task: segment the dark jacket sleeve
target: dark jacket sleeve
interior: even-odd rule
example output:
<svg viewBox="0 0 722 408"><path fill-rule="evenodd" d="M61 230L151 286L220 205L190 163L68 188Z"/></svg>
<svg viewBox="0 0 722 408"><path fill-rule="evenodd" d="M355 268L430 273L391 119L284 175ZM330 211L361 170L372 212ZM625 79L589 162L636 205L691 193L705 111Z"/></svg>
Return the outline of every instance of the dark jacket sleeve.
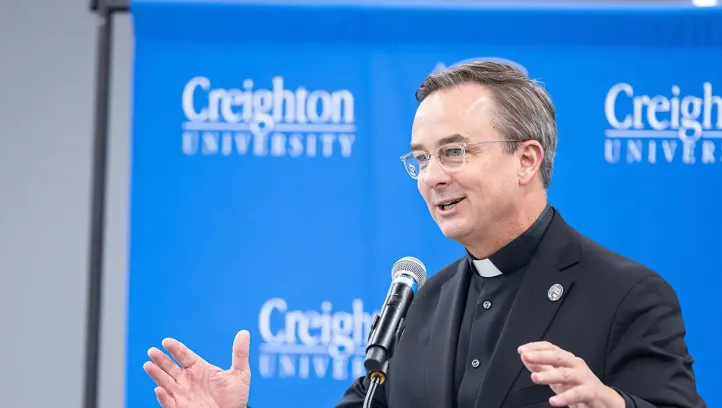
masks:
<svg viewBox="0 0 722 408"><path fill-rule="evenodd" d="M607 385L619 391L623 396L628 408L706 408L706 404L697 392L692 358L689 353L685 340L686 331L678 298L673 288L661 276L655 275L641 280L631 289L622 302L616 314L608 345L606 372Z"/></svg>
<svg viewBox="0 0 722 408"><path fill-rule="evenodd" d="M362 408L363 406L370 383L367 377L358 377L346 391L336 408ZM373 397L372 408L388 408L385 391L385 387L383 385L377 387Z"/></svg>

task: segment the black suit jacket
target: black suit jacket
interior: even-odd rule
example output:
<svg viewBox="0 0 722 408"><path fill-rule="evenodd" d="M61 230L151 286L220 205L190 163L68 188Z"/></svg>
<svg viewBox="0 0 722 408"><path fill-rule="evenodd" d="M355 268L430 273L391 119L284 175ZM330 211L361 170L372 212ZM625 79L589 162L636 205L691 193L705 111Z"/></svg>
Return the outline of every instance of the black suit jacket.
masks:
<svg viewBox="0 0 722 408"><path fill-rule="evenodd" d="M646 408L657 407L701 408L707 406L697 393L692 363L684 338L686 332L677 296L672 287L654 271L606 249L574 230L556 213L526 273L477 397L475 408L523 407L528 408L550 407L548 400L554 393L548 386L534 384L517 351L519 346L528 342L546 340L582 358L603 383L622 392L628 407ZM419 290L406 316L405 331L389 364L387 380L376 392L373 406L395 408L455 408L454 370L457 341L471 265L465 256L431 276ZM360 377L348 388L337 408L362 408L369 380ZM548 291L555 283L563 286L563 295L558 301L549 300Z"/></svg>

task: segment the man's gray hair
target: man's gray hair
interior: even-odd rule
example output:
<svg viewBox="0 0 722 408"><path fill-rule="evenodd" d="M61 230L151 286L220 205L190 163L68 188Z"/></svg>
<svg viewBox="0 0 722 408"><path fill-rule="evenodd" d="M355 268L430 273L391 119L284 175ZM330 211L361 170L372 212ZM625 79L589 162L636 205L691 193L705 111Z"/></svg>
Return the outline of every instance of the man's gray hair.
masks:
<svg viewBox="0 0 722 408"><path fill-rule="evenodd" d="M477 61L471 63L455 66L428 76L417 90L415 96L419 103L432 93L438 90L449 88L465 83L479 83L489 88L495 103L493 121L505 139L522 141L535 140L541 144L544 152L543 161L540 168L540 177L544 188L549 188L557 141L556 113L551 98L539 82L531 79L523 72L509 64L487 61ZM519 148L520 143L516 142L504 143L507 154Z"/></svg>

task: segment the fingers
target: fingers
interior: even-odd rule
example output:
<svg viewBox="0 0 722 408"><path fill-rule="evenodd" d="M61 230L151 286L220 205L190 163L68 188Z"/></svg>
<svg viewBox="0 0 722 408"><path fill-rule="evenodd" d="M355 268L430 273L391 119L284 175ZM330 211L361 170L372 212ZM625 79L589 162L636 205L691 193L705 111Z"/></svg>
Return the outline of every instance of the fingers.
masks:
<svg viewBox="0 0 722 408"><path fill-rule="evenodd" d="M250 373L249 358L250 335L248 331L244 330L238 332L234 340L233 346L232 365L231 370L237 372Z"/></svg>
<svg viewBox="0 0 722 408"><path fill-rule="evenodd" d="M594 402L593 406L618 406L623 399L617 392L603 385L582 359L567 351L549 342L532 342L519 347L518 351L523 363L531 373L531 378L534 383L549 385L557 395L549 399L551 406L560 407L572 406Z"/></svg>
<svg viewBox="0 0 722 408"><path fill-rule="evenodd" d="M148 350L148 355L154 363L176 381L177 381L182 373L182 369L169 357L165 353L154 347Z"/></svg>
<svg viewBox="0 0 722 408"><path fill-rule="evenodd" d="M574 387L564 392L550 398L549 402L552 406L559 407L564 407L591 401L596 401L598 396L592 395L594 388L587 386L577 386L579 387Z"/></svg>
<svg viewBox="0 0 722 408"><path fill-rule="evenodd" d="M567 367L562 367L558 368L551 368L551 369L539 372L532 372L531 378L534 383L538 384L553 385L557 384L570 385L579 384L581 380L578 375L578 371Z"/></svg>
<svg viewBox="0 0 722 408"><path fill-rule="evenodd" d="M554 367L550 365L546 365L527 363L529 362L522 361L526 367L531 373L540 372L541 372L554 369Z"/></svg>
<svg viewBox="0 0 722 408"><path fill-rule="evenodd" d="M187 368L190 367L199 361L200 361L200 357L182 343L174 339L167 338L162 341L163 347L170 352L171 355L180 363L183 368Z"/></svg>
<svg viewBox="0 0 722 408"><path fill-rule="evenodd" d="M558 349L552 350L526 351L521 354L522 361L526 364L539 365L549 365L555 367L576 367L578 364L578 359L572 354L566 351L556 348Z"/></svg>
<svg viewBox="0 0 722 408"><path fill-rule="evenodd" d="M541 350L553 350L558 349L558 347L549 342L543 341L533 342L525 344L519 347L517 351L521 355L526 352L536 351ZM526 367L530 372L537 372L544 371L553 367L547 365L541 364L537 364L527 361L522 358L522 361Z"/></svg>
<svg viewBox="0 0 722 408"><path fill-rule="evenodd" d="M519 347L518 350L520 354L524 352L530 351L553 350L559 350L559 347L549 342L545 341L540 341L538 342L533 342L525 344Z"/></svg>
<svg viewBox="0 0 722 408"><path fill-rule="evenodd" d="M156 387L154 390L158 401L162 408L176 408L176 404L174 399L169 395L167 391L160 387Z"/></svg>
<svg viewBox="0 0 722 408"><path fill-rule="evenodd" d="M545 341L529 343L519 347L519 352L523 363L532 374L532 379L541 383L550 384L555 384L564 383L564 381L555 381L555 379L562 379L570 377L571 368L579 367L579 359L572 354L551 343Z"/></svg>
<svg viewBox="0 0 722 408"><path fill-rule="evenodd" d="M143 366L144 371L154 380L157 385L163 388L172 392L177 388L177 384L173 378L155 364L151 362L146 362Z"/></svg>

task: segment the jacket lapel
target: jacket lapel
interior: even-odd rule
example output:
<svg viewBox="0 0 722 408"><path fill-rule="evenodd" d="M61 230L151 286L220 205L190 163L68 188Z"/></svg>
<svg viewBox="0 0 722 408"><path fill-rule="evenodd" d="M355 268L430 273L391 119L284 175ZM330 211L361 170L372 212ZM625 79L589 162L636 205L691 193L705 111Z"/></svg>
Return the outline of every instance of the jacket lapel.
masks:
<svg viewBox="0 0 722 408"><path fill-rule="evenodd" d="M518 347L526 343L541 340L571 287L573 282L572 276L559 272L579 261L579 240L575 232L562 219L557 212L541 243L535 256L531 262L518 292L513 306L489 364L488 369L479 391L475 406L494 408L500 407L507 394L523 367L520 357L517 351ZM562 297L556 301L550 300L550 288L557 284L563 288Z"/></svg>
<svg viewBox="0 0 722 408"><path fill-rule="evenodd" d="M428 349L428 357L426 371L426 397L430 408L449 408L454 406L454 392L453 388L456 351L460 326L463 315L466 296L471 272L469 263L466 259L462 259L454 276L442 285L431 329L430 341Z"/></svg>

